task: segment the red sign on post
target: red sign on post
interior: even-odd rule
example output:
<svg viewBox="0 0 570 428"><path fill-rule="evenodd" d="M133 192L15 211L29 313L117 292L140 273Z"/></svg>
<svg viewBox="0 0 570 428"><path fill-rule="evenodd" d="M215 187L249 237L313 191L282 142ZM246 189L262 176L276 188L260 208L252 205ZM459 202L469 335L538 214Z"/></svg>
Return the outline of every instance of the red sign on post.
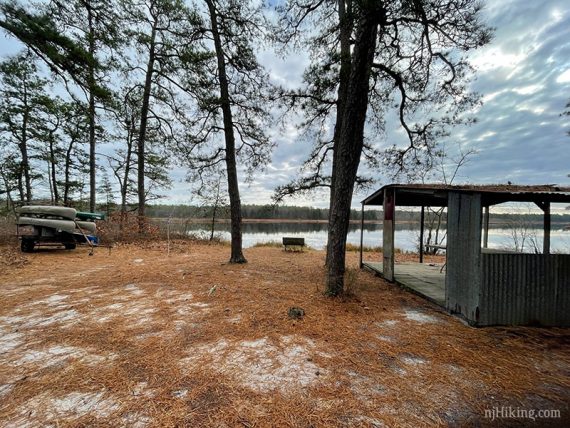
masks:
<svg viewBox="0 0 570 428"><path fill-rule="evenodd" d="M387 189L385 190L384 199L384 220L394 220L395 204L394 190L392 189Z"/></svg>

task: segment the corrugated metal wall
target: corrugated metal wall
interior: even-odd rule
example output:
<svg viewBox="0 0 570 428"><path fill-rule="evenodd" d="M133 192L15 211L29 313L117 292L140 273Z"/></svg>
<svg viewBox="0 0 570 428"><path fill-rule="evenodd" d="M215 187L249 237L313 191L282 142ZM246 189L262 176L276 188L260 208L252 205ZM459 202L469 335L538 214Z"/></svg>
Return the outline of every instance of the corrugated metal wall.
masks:
<svg viewBox="0 0 570 428"><path fill-rule="evenodd" d="M479 308L480 318L476 325L528 325L539 324L545 326L570 326L570 255L564 254L543 255L539 254L485 253L481 255L481 287L479 295Z"/></svg>

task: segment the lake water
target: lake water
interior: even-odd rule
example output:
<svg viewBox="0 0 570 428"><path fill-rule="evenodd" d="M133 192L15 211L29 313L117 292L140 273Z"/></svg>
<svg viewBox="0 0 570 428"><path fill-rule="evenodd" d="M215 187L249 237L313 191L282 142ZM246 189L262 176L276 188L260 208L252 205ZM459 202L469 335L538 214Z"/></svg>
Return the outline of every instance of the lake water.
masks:
<svg viewBox="0 0 570 428"><path fill-rule="evenodd" d="M327 238L327 224L303 223L243 223L243 243L245 248L250 247L258 243L272 242L280 242L284 236L305 238L305 243L309 246L316 249L322 249L326 246ZM396 226L395 243L396 247L406 251L417 251L419 236L419 228L404 224ZM489 233L489 248L515 249L515 242L512 229L500 228L490 228ZM553 226L551 233L551 251L570 253L570 231L564 231L559 227ZM364 231L364 245L374 247L382 246L382 224L365 224ZM538 248L542 248L542 237L543 233L541 229L527 230L524 252L532 252L532 241L536 242ZM209 225L196 223L183 226L188 233L193 233L205 237L209 237ZM360 244L360 224L351 224L347 238L347 242L356 245ZM230 240L229 224L216 224L216 236L226 240ZM172 229L177 229L183 225L173 225Z"/></svg>

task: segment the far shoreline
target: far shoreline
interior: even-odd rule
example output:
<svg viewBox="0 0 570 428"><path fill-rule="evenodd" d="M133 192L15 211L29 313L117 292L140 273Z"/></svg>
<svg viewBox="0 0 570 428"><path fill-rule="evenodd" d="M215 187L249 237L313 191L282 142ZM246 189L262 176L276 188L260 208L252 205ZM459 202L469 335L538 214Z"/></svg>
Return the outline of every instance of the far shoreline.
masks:
<svg viewBox="0 0 570 428"><path fill-rule="evenodd" d="M241 223L252 224L328 224L328 219L266 219L244 218ZM149 217L150 221L163 223L168 222L179 224L189 223L194 224L212 224L212 218L191 218L173 217L169 219L168 217ZM489 225L496 228L503 226L508 227L513 225L507 220L496 219L490 221ZM419 228L419 221L409 220L398 220L396 217L396 224L417 225ZM551 225L566 225L570 226L567 221L559 220L552 216ZM214 220L216 224L230 224L230 218L218 218ZM364 224L382 225L383 220L364 220ZM528 223L538 228L542 228L542 222L534 221ZM362 224L361 220L350 219L350 224ZM444 220L441 225L445 228L446 223Z"/></svg>

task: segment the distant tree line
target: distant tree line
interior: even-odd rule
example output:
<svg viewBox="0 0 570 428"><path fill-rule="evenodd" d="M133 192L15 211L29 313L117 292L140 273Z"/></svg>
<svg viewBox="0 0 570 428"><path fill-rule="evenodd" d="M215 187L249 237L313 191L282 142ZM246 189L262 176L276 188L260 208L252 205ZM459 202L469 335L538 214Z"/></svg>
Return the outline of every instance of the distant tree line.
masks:
<svg viewBox="0 0 570 428"><path fill-rule="evenodd" d="M327 220L329 214L328 209L322 208L295 206L278 206L268 204L268 205L242 205L243 219L269 219L282 220L286 219L297 220ZM184 218L211 218L213 207L207 206L154 204L147 207L147 214L151 217L163 218L167 217ZM502 224L508 224L513 221L523 221L530 224L542 225L544 215L527 213L522 214L508 213L491 213L491 223ZM420 223L420 212L409 210L396 210L396 222L407 222ZM383 217L383 210L371 209L365 209L364 214L364 221L381 221ZM570 223L570 214L552 214L552 223ZM351 220L361 220L361 210L351 209ZM436 216L432 213L426 213L426 224L430 220L429 215ZM217 216L219 218L228 218L228 213ZM442 218L445 224L446 216L444 211Z"/></svg>
<svg viewBox="0 0 570 428"><path fill-rule="evenodd" d="M311 207L293 206L279 206L267 204L268 205L242 205L242 214L244 219L271 219L319 220L326 221L328 218L328 209ZM147 216L152 217L205 218L211 218L215 207L208 205L201 206L156 204L147 206ZM365 220L378 220L382 218L381 211L375 210L366 210L364 216ZM354 219L361 219L361 211L352 209L351 216ZM226 210L218 214L218 218L230 218Z"/></svg>

